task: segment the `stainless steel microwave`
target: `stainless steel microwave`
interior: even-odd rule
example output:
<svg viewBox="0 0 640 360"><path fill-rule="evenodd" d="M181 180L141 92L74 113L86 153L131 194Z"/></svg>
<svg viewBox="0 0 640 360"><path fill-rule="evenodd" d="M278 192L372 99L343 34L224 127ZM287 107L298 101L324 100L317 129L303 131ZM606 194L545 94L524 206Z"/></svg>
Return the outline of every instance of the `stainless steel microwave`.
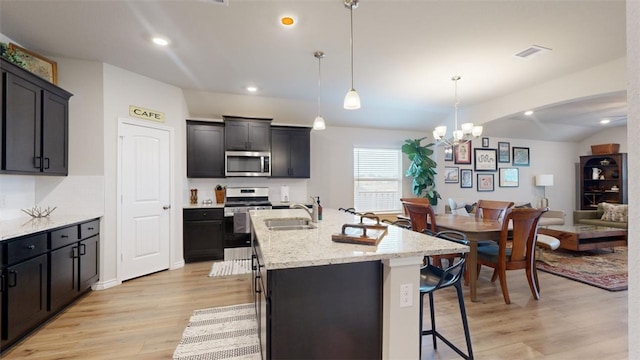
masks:
<svg viewBox="0 0 640 360"><path fill-rule="evenodd" d="M237 176L240 177L263 176L271 176L271 166L270 162L271 152L236 151L225 151L225 175L229 177Z"/></svg>

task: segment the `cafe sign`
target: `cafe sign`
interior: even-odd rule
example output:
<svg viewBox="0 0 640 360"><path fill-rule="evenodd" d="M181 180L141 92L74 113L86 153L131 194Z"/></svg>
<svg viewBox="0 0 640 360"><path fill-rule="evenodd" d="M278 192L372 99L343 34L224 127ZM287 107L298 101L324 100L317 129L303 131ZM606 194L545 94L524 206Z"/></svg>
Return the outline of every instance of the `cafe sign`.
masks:
<svg viewBox="0 0 640 360"><path fill-rule="evenodd" d="M160 122L165 122L165 113L154 110L138 107L130 104L129 109L129 114L130 116L142 119Z"/></svg>

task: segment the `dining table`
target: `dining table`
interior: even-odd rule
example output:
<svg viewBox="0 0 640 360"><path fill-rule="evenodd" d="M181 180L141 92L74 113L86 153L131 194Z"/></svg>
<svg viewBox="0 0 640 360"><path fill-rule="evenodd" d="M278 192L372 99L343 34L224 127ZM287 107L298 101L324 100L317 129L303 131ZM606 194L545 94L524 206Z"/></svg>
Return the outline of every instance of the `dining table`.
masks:
<svg viewBox="0 0 640 360"><path fill-rule="evenodd" d="M468 216L448 214L438 214L435 218L438 231L447 230L452 230L460 232L466 235L470 249L466 257L471 301L476 301L476 285L478 273L477 271L478 247L478 242L482 240L499 240L502 227L502 221L480 218L473 216Z"/></svg>

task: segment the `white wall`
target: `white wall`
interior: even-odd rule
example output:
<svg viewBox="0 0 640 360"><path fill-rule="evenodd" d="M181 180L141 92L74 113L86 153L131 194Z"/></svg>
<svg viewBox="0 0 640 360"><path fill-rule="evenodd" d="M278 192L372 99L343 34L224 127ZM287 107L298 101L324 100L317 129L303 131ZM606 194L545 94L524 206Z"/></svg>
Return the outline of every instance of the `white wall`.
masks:
<svg viewBox="0 0 640 360"><path fill-rule="evenodd" d="M545 190L551 209L558 210L564 210L567 215L566 222L572 223L575 200L575 163L579 162L575 143L553 142L506 138L489 138L489 148L496 149L499 142L509 142L511 150L514 146L529 148L530 166L513 166L509 163L498 163L498 168L517 168L519 173L519 187L499 187L499 172L479 172L473 171L473 188L460 188L460 184L445 184L442 175L438 179L438 189L444 200L450 197L470 203L476 202L481 199L512 201L517 204L530 203L534 206L538 206ZM477 173L494 174L494 192L477 192ZM554 174L554 185L545 189L535 186L534 176L541 174ZM468 165L456 164L452 161L444 161L442 151L437 158L439 174L443 174L443 166L459 167L461 169L474 169L474 164ZM472 144L472 160L473 158L473 148L481 148L481 139L475 139ZM440 207L439 212L444 213L444 207Z"/></svg>
<svg viewBox="0 0 640 360"><path fill-rule="evenodd" d="M640 182L629 180L629 203L636 206L629 206L628 253L629 295L628 306L628 327L629 359L640 359L640 342L636 341L640 338L640 286L640 233L640 210L638 204L640 197ZM627 84L628 92L628 129L627 137L629 143L637 142L640 137L640 21L640 2L636 0L627 0L627 66L628 80ZM637 180L640 176L640 154L636 151L628 153L628 160L629 179Z"/></svg>
<svg viewBox="0 0 640 360"><path fill-rule="evenodd" d="M354 193L353 184L353 147L376 147L400 149L406 139L414 139L426 136L426 134L420 132L337 127L328 124L327 130L321 131L312 131L311 138L311 178L309 182L309 192L314 195L319 195L325 207L336 208L353 206ZM403 196L411 197L411 178L404 177L403 186ZM403 169L408 168L408 159L405 154L403 160ZM430 142L426 138L421 144L426 145Z"/></svg>
<svg viewBox="0 0 640 360"><path fill-rule="evenodd" d="M591 155L591 145L614 143L620 144L619 152L624 153L628 153L627 138L627 125L612 127L605 127L598 133L581 141L578 145L578 150L581 155Z"/></svg>
<svg viewBox="0 0 640 360"><path fill-rule="evenodd" d="M172 190L171 242L172 246L171 267L177 267L183 265L182 242L182 212L181 212L183 180L186 167L184 160L186 156L185 134L187 113L181 89L110 65L105 63L103 72L104 92L104 103L103 128L104 138L105 212L101 234L101 283L115 284L117 277L116 273L118 258L116 243L117 180L117 156L118 152L117 131L118 117L128 117L129 104L164 112L166 120L163 125L173 128L173 159L174 171Z"/></svg>

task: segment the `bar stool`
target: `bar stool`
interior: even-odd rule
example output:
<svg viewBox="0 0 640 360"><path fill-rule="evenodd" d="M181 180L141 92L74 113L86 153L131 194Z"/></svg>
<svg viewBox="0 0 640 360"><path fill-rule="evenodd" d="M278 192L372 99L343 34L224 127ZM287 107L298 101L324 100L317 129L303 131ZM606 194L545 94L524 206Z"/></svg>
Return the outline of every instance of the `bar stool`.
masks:
<svg viewBox="0 0 640 360"><path fill-rule="evenodd" d="M422 337L425 335L432 335L434 349L437 349L437 338L439 338L464 359L473 359L473 354L462 289L462 275L464 271L465 261L465 254L461 254L459 260L444 270L429 263L425 266L421 268L420 277L420 356L422 352ZM436 328L433 292L451 286L456 288L462 321L467 347L467 355L438 332ZM441 231L434 236L465 245L469 244L465 234L455 231ZM431 330L423 330L423 319L424 295L429 294L431 326Z"/></svg>

